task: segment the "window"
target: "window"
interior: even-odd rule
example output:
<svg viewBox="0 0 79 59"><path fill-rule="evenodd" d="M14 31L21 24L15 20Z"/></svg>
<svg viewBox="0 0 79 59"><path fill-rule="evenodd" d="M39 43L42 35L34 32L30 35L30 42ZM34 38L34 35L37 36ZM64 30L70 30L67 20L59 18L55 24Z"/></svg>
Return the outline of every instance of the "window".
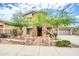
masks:
<svg viewBox="0 0 79 59"><path fill-rule="evenodd" d="M32 13L32 16L36 15L34 14L36 13Z"/></svg>
<svg viewBox="0 0 79 59"><path fill-rule="evenodd" d="M3 28L3 25L0 25L0 28Z"/></svg>
<svg viewBox="0 0 79 59"><path fill-rule="evenodd" d="M32 28L27 28L27 33L28 35L32 35Z"/></svg>
<svg viewBox="0 0 79 59"><path fill-rule="evenodd" d="M47 27L47 30L50 31L51 31L52 27Z"/></svg>
<svg viewBox="0 0 79 59"><path fill-rule="evenodd" d="M32 19L32 17L27 17L27 19Z"/></svg>

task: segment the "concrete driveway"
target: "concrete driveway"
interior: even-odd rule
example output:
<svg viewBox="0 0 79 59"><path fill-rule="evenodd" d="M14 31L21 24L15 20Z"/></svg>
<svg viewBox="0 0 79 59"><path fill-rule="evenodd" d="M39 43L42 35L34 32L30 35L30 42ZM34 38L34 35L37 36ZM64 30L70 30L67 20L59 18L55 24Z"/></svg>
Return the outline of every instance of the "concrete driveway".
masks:
<svg viewBox="0 0 79 59"><path fill-rule="evenodd" d="M73 35L62 35L58 36L59 38L71 41L71 43L79 46L79 36Z"/></svg>
<svg viewBox="0 0 79 59"><path fill-rule="evenodd" d="M62 47L48 46L29 46L25 45L11 44L0 44L0 55L3 56L78 56L79 54L79 48L74 48Z"/></svg>

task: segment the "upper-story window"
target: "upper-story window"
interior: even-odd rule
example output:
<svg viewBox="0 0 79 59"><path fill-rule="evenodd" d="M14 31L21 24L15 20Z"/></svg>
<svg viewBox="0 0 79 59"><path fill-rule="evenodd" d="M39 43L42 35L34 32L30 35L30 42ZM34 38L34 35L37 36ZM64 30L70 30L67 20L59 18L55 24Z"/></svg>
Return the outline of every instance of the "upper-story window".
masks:
<svg viewBox="0 0 79 59"><path fill-rule="evenodd" d="M32 19L32 17L27 17L27 19Z"/></svg>
<svg viewBox="0 0 79 59"><path fill-rule="evenodd" d="M32 13L32 16L36 15L34 14L36 13Z"/></svg>
<svg viewBox="0 0 79 59"><path fill-rule="evenodd" d="M52 27L47 27L47 30L50 31L51 31Z"/></svg>

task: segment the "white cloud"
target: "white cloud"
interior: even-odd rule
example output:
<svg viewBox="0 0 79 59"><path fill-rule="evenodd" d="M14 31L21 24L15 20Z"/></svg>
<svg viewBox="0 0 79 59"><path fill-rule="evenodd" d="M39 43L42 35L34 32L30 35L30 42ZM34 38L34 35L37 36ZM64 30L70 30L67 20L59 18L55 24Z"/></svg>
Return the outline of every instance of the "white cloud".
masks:
<svg viewBox="0 0 79 59"><path fill-rule="evenodd" d="M59 7L63 8L67 3L50 3L51 7L52 5L54 9L58 9Z"/></svg>
<svg viewBox="0 0 79 59"><path fill-rule="evenodd" d="M9 3L13 2L11 3L17 3L15 2L20 3L30 2L28 3L37 2L42 2L40 1L45 2L53 2L66 3L79 3L79 0L73 0L75 1L71 0L61 0L63 1L59 0L0 0L0 2L5 3L9 2Z"/></svg>
<svg viewBox="0 0 79 59"><path fill-rule="evenodd" d="M60 6L61 9L66 5L69 3L55 3L51 2L43 3L45 2L40 2L38 3L29 3L27 4L31 6L28 7L31 7L36 6L36 9L40 9L43 8L41 9L48 8L51 9L49 8L58 9Z"/></svg>
<svg viewBox="0 0 79 59"><path fill-rule="evenodd" d="M8 21L10 20L12 16L15 12L14 10L11 10L7 8L3 9L5 10L0 10L0 19Z"/></svg>
<svg viewBox="0 0 79 59"><path fill-rule="evenodd" d="M69 3L53 3L52 1L46 0L47 1L43 0L42 1L40 0L39 1L38 3L36 0L33 1L33 0L29 2L28 0L26 4L25 3L19 4L18 8L17 6L14 6L10 4L8 5L12 7L12 9L9 9L4 7L3 11L1 8L0 13L0 18L7 19L5 20L9 19L8 20L13 16L11 15L17 12L20 11L24 13L26 11L32 10L32 7L35 7L34 10L38 10L42 8L42 9L46 8L50 8L57 9L60 7L60 10L62 8L67 4Z"/></svg>
<svg viewBox="0 0 79 59"><path fill-rule="evenodd" d="M79 18L79 15L78 15L76 16L75 17L75 18Z"/></svg>

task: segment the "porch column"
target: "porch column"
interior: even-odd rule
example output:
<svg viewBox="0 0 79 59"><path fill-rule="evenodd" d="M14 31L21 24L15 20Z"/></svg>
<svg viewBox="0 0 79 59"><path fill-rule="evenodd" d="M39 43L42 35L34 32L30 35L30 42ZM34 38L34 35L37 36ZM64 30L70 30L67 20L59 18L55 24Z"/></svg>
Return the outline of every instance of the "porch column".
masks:
<svg viewBox="0 0 79 59"><path fill-rule="evenodd" d="M27 32L26 27L23 27L23 36L27 36L26 35Z"/></svg>
<svg viewBox="0 0 79 59"><path fill-rule="evenodd" d="M74 34L73 33L73 29L70 29L70 35Z"/></svg>
<svg viewBox="0 0 79 59"><path fill-rule="evenodd" d="M32 31L32 36L37 36L37 28L35 26Z"/></svg>
<svg viewBox="0 0 79 59"><path fill-rule="evenodd" d="M42 36L46 36L46 27L44 25L42 28Z"/></svg>

